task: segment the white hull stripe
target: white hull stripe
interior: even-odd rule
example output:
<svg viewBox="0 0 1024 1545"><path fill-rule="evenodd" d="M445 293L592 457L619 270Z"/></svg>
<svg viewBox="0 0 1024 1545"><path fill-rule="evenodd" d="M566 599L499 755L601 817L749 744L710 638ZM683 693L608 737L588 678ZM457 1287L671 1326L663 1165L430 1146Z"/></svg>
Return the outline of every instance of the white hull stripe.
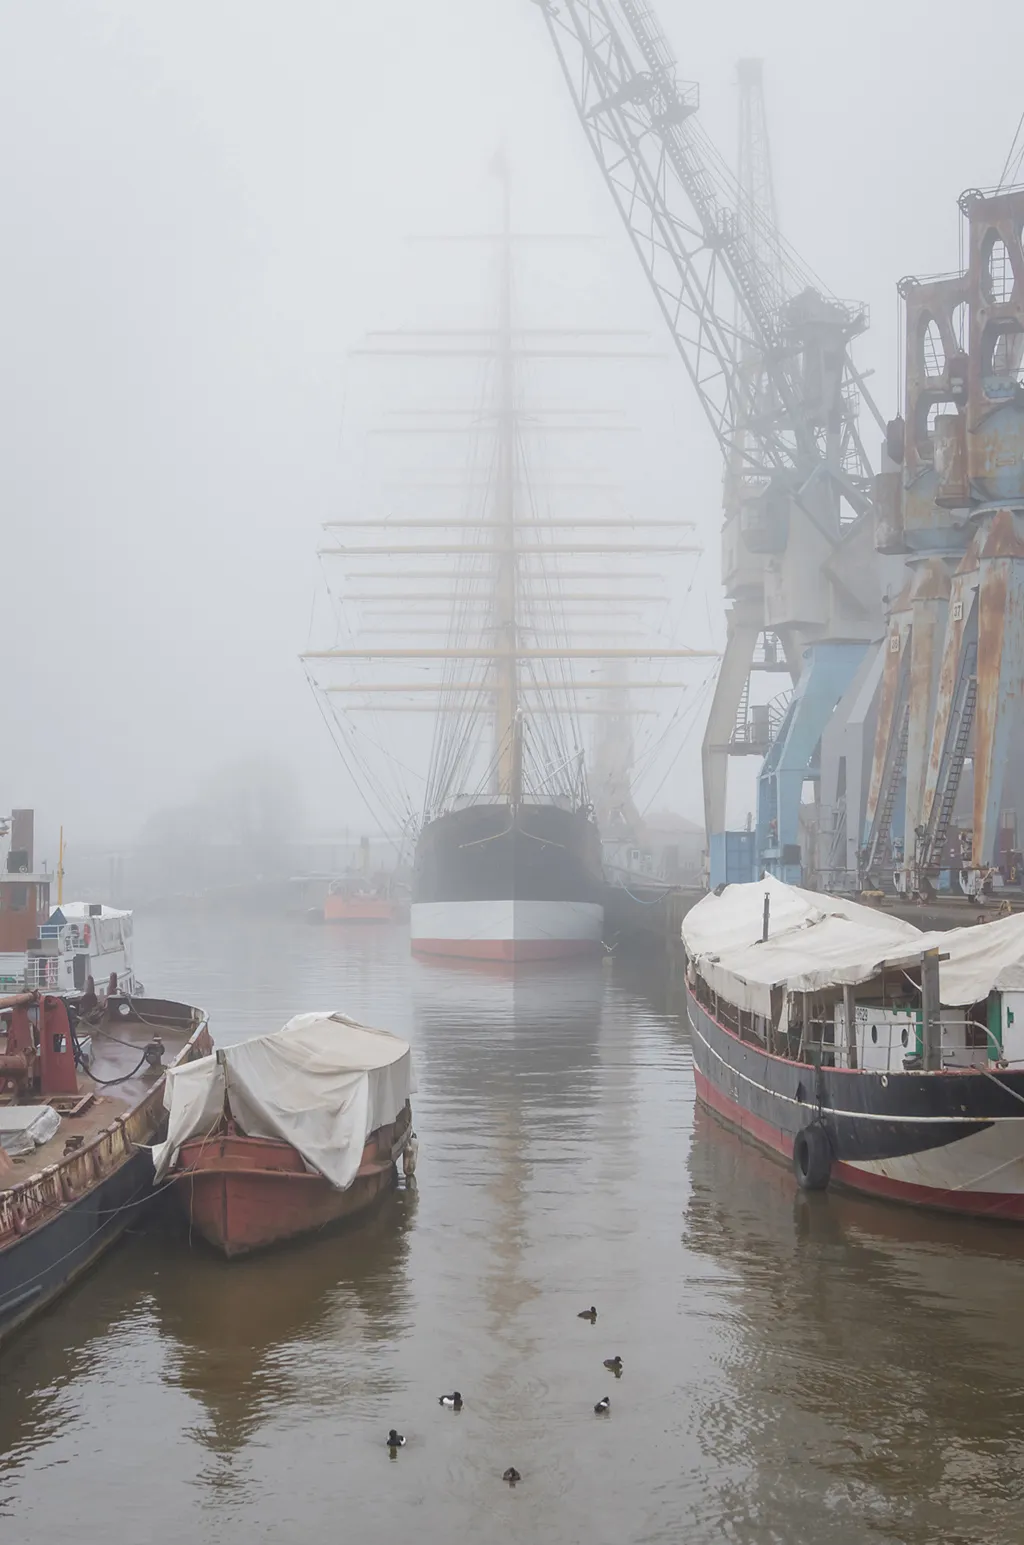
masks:
<svg viewBox="0 0 1024 1545"><path fill-rule="evenodd" d="M569 901L488 900L460 902L417 902L410 908L410 930L413 941L421 939L471 941L499 940L520 941L600 941L603 929L603 908L600 904Z"/></svg>
<svg viewBox="0 0 1024 1545"><path fill-rule="evenodd" d="M950 1192L979 1192L1019 1196L1024 1190L1024 1133L994 1126L974 1133L968 1133L951 1144L883 1160L842 1160L843 1165L869 1174L875 1174L897 1183Z"/></svg>

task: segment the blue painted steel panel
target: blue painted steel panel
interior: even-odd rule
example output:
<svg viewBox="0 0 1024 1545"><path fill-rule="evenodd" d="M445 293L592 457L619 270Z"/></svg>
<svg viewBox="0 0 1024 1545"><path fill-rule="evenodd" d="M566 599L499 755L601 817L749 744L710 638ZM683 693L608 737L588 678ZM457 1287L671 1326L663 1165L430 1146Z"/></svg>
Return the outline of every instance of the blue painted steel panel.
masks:
<svg viewBox="0 0 1024 1545"><path fill-rule="evenodd" d="M847 643L818 642L804 651L802 670L779 732L765 759L759 777L757 835L757 853L765 870L788 883L801 884L801 868L791 855L800 843L799 815L804 780L819 778L819 750L821 737L844 693L849 687L870 645L860 641Z"/></svg>
<svg viewBox="0 0 1024 1545"><path fill-rule="evenodd" d="M740 830L712 834L709 843L709 866L710 884L713 889L721 884L748 883L759 877L756 871L756 834L752 831Z"/></svg>

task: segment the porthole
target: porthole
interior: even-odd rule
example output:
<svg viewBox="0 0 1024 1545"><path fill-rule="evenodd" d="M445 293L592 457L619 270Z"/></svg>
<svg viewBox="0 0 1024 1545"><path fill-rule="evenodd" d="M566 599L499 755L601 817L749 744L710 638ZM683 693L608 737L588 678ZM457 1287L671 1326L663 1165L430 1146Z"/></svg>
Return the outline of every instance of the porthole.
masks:
<svg viewBox="0 0 1024 1545"><path fill-rule="evenodd" d="M872 1025L871 1030L871 1037L873 1045L878 1043L878 1037L877 1026Z"/></svg>
<svg viewBox="0 0 1024 1545"><path fill-rule="evenodd" d="M908 1045L908 1030L904 1027L901 1033L901 1043L905 1049Z"/></svg>

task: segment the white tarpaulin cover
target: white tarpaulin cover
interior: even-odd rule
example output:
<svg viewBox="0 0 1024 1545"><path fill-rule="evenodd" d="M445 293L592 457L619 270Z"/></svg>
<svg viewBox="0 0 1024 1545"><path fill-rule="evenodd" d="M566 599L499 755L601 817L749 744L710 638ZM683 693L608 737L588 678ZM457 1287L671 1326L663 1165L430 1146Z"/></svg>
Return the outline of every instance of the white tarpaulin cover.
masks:
<svg viewBox="0 0 1024 1545"><path fill-rule="evenodd" d="M182 1143L215 1130L226 1102L239 1130L250 1136L278 1138L290 1143L313 1169L344 1191L354 1180L369 1133L396 1120L414 1087L409 1043L390 1033L362 1026L340 1014L323 1011L295 1016L277 1033L248 1040L168 1072L163 1100L168 1113L168 1139L153 1149L158 1181L173 1167Z"/></svg>
<svg viewBox="0 0 1024 1545"><path fill-rule="evenodd" d="M10 1156L21 1156L30 1154L56 1134L60 1126L60 1114L51 1105L16 1105L0 1108L0 1145Z"/></svg>
<svg viewBox="0 0 1024 1545"><path fill-rule="evenodd" d="M991 990L1012 991L1024 990L1024 912L991 922L963 927L945 932L937 931L921 935L915 943L915 951L936 948L951 958L940 962L940 1000L947 1006L966 1006L982 1001Z"/></svg>
<svg viewBox="0 0 1024 1545"><path fill-rule="evenodd" d="M1024 915L944 932L926 933L875 908L786 885L768 876L758 882L728 886L721 894L704 897L683 920L682 937L690 962L712 989L737 1006L770 1018L772 987L783 987L788 993L822 991L834 986L855 985L871 978L884 966L910 966L919 960L922 951L935 947L951 958L940 963L940 1000L946 1006L965 1006L983 1000L992 989L1024 989ZM769 938L761 943L764 895L769 897Z"/></svg>

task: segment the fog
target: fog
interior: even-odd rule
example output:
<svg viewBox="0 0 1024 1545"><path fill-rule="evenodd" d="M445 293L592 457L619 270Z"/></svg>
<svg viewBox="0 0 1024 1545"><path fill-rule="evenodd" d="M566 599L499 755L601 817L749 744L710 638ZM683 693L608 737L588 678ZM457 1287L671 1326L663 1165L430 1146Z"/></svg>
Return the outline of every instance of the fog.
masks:
<svg viewBox="0 0 1024 1545"><path fill-rule="evenodd" d="M462 295L448 248L408 238L495 228L497 208L490 162L504 145L521 228L589 233L603 238L576 275L562 250L551 293L571 292L580 325L645 329L664 356L625 389L634 424L631 496L697 521L706 550L686 642L704 648L723 639L717 548L721 461L584 141L536 5L526 0L381 0L375 4L83 0L20 2L0 10L0 339L0 469L3 503L1 811L35 805L41 841L61 822L81 841L123 841L233 785L232 767L288 790L289 818L311 830L338 832L363 820L299 664L320 575L314 553L352 478L354 398L363 388L351 353L369 329L408 325ZM1005 5L868 1L843 14L807 0L708 7L657 0L683 75L701 82L703 122L729 160L734 159L737 57L763 57L777 192L786 237L836 294L869 302L873 327L857 349L883 414L897 411L897 279L958 266L958 193L996 182L1023 104ZM688 814L699 810L699 735L693 736L668 777L660 802Z"/></svg>

